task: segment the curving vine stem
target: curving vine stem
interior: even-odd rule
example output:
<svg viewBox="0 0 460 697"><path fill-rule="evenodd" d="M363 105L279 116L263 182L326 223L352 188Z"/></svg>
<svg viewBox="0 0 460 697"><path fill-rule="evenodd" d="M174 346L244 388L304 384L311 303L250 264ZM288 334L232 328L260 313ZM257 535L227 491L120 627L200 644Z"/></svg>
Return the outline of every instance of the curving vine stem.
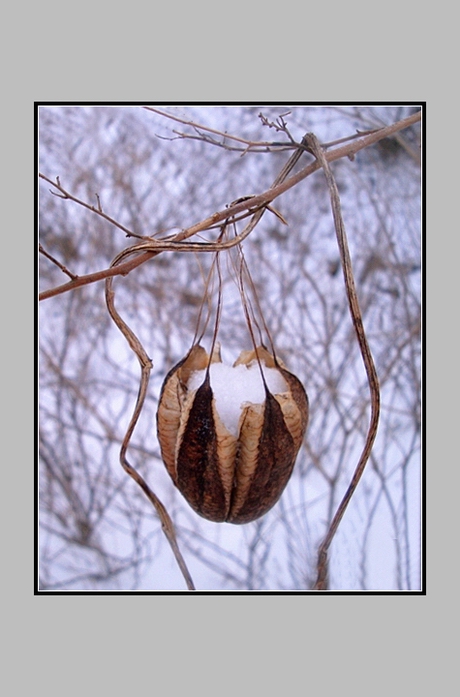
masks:
<svg viewBox="0 0 460 697"><path fill-rule="evenodd" d="M366 337L357 295L352 266L342 214L338 189L333 175L323 150L318 140L314 134L310 133L306 137L306 145L316 158L318 163L324 171L329 190L336 233L349 307L359 346L363 359L370 389L371 401L371 414L368 432L363 450L348 488L335 514L325 538L319 547L317 567L317 579L313 590L326 590L328 583L328 551L334 537L348 505L360 480L372 450L378 428L380 409L380 391L378 378L370 348Z"/></svg>
<svg viewBox="0 0 460 697"><path fill-rule="evenodd" d="M142 410L148 386L152 364L141 343L116 310L114 304L114 291L112 287L113 277L106 278L106 301L109 314L117 326L126 338L131 348L138 357L141 367L141 379L135 408L120 448L120 463L129 476L139 485L155 508L161 521L163 531L170 545L189 590L196 590L193 581L178 546L177 540L173 523L164 505L133 466L128 461L126 455L129 442ZM112 265L115 265L121 261L129 250L125 251L117 256Z"/></svg>

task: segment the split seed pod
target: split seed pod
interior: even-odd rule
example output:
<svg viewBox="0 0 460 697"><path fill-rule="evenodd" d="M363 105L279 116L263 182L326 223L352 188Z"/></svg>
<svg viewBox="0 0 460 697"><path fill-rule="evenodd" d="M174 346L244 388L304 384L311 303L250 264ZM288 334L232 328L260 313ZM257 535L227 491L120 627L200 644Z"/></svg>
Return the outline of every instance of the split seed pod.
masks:
<svg viewBox="0 0 460 697"><path fill-rule="evenodd" d="M188 390L188 382L193 371L206 370L210 362L209 356L201 346L197 345L166 376L161 392L157 416L157 430L163 460L172 480L194 510L203 517L215 522L248 523L264 515L279 499L291 475L306 430L308 419L308 399L301 382L264 348L243 352L233 366L250 364L258 360L267 367L277 369L286 383L287 391L273 396L265 386L265 401L261 404L245 403L242 408L236 436L231 433L224 424L217 410L208 371L201 386L195 390ZM217 350L211 358L211 362L222 362Z"/></svg>

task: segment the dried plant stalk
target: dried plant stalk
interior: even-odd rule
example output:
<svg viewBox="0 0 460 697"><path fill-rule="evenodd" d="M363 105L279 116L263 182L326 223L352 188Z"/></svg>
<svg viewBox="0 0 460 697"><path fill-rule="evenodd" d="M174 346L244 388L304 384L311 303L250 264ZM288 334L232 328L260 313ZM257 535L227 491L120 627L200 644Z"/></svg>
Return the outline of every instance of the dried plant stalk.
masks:
<svg viewBox="0 0 460 697"><path fill-rule="evenodd" d="M356 290L352 265L342 214L338 189L325 154L316 136L310 133L306 137L306 145L316 158L318 163L324 171L329 190L336 233L350 312L366 371L371 395L371 416L367 436L363 450L348 488L335 514L325 538L319 548L317 566L317 578L314 590L326 590L328 585L328 551L343 516L360 480L371 453L377 432L380 412L380 391L378 378L370 348L366 336Z"/></svg>
<svg viewBox="0 0 460 697"><path fill-rule="evenodd" d="M194 583L179 549L173 523L165 507L160 500L149 487L143 478L127 460L126 453L131 437L142 410L147 390L152 364L141 343L133 332L120 316L114 306L114 292L112 288L113 279L109 277L106 281L106 300L109 313L113 320L127 340L131 348L138 357L141 367L141 378L138 396L133 414L122 442L120 453L120 463L129 476L140 486L155 508L161 521L163 531L169 543L189 590L195 590ZM115 259L114 263L123 258L123 252Z"/></svg>

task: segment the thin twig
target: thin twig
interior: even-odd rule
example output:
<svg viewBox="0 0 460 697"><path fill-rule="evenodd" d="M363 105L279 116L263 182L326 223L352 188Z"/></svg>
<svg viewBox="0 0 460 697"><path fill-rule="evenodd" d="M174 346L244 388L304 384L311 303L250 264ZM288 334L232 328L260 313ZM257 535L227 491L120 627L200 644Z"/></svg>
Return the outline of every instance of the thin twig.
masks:
<svg viewBox="0 0 460 697"><path fill-rule="evenodd" d="M360 480L371 453L378 427L380 408L380 391L378 378L370 348L366 336L355 285L352 264L342 215L338 190L326 156L318 140L314 134L308 134L306 139L307 145L315 156L319 164L324 170L330 194L332 210L342 266L350 312L355 329L369 384L371 400L371 414L368 432L362 453L348 488L334 516L327 533L318 551L317 578L314 590L326 590L328 583L328 551L334 537L348 505Z"/></svg>
<svg viewBox="0 0 460 697"><path fill-rule="evenodd" d="M193 120L185 119L157 108L144 106L144 109L151 111L172 120L189 126L197 131L205 131L226 139L232 140L250 147L265 147L273 146L273 143L265 141L252 141L238 136L232 135L222 131L196 123ZM275 145L286 147L287 143L280 143ZM181 137L190 137L186 134L179 134Z"/></svg>
<svg viewBox="0 0 460 697"><path fill-rule="evenodd" d="M59 177L54 181L43 174L39 172L39 177L54 187L59 193L52 190L49 191L55 196L66 200L70 200L98 215L124 232L127 237L133 237L143 239L141 236L134 233L120 223L103 212L102 209L99 194L95 194L97 206L92 205L87 203L73 195L69 192L61 185Z"/></svg>
<svg viewBox="0 0 460 697"><path fill-rule="evenodd" d="M41 244L39 244L39 253L40 253L47 258L58 267L61 271L67 275L74 281L78 279L78 275L74 274L68 270L65 266L49 253L45 250Z"/></svg>

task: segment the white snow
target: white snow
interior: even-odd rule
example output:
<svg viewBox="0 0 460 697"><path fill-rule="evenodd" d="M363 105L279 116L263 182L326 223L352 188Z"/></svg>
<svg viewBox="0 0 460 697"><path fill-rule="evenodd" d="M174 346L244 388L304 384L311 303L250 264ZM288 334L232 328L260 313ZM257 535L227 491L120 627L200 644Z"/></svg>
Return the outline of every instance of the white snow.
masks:
<svg viewBox="0 0 460 697"><path fill-rule="evenodd" d="M238 436L238 423L242 407L248 402L255 404L263 403L265 399L265 392L259 366L256 362L248 366L244 365L232 366L217 362L210 365L210 379L218 413L227 429L234 435ZM273 394L283 393L288 390L285 380L277 369L269 368L262 364L263 371L268 389ZM192 372L188 384L188 390L196 390L203 384L205 377L205 370Z"/></svg>

